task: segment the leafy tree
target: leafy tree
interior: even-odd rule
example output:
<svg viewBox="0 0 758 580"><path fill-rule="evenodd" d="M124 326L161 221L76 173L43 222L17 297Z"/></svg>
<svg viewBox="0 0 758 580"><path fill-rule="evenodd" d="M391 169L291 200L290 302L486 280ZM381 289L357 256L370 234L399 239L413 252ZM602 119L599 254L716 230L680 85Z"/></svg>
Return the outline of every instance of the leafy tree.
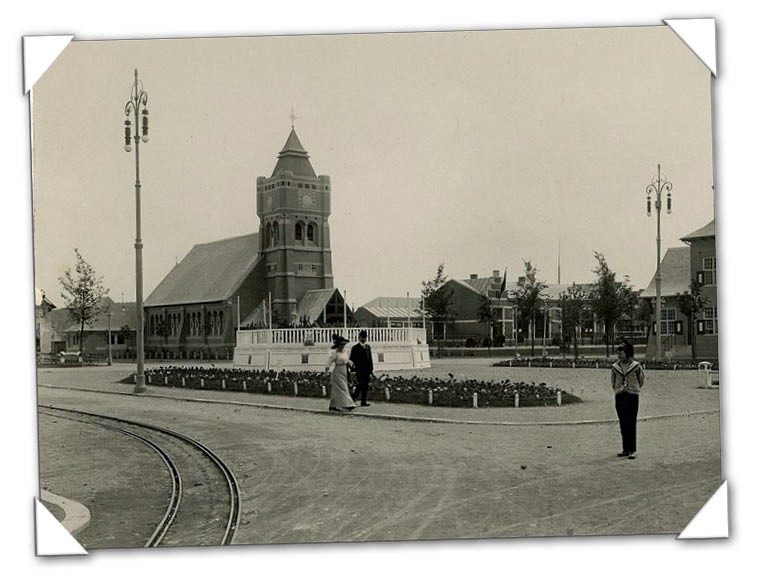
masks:
<svg viewBox="0 0 758 580"><path fill-rule="evenodd" d="M702 284L693 279L691 281L689 290L682 293L677 293L674 299L678 309L681 313L687 317L688 325L688 334L691 339L691 351L693 360L697 357L695 356L696 348L696 332L693 332L694 321L697 315L704 310L709 303L709 299L701 294Z"/></svg>
<svg viewBox="0 0 758 580"><path fill-rule="evenodd" d="M89 326L108 308L104 300L109 290L103 286L102 277L97 275L91 265L86 262L78 250L74 249L76 258L75 273L72 273L70 268L66 269L63 276L58 279L64 291L61 295L69 312L69 318L80 327L79 334L80 349L84 352L84 336L85 326Z"/></svg>
<svg viewBox="0 0 758 580"><path fill-rule="evenodd" d="M487 295L483 294L480 297L480 302L478 312L480 322L488 324L489 332L489 339L487 343L489 352L494 338L494 327L497 319L491 298Z"/></svg>
<svg viewBox="0 0 758 580"><path fill-rule="evenodd" d="M621 282L616 280L616 273L611 270L603 254L594 252L598 265L593 271L598 277L591 296L592 309L599 319L603 320L605 329L606 356L610 356L610 349L611 343L614 339L615 325L621 318L633 316L639 300L639 296L633 289L626 275Z"/></svg>
<svg viewBox="0 0 758 580"><path fill-rule="evenodd" d="M438 324L442 324L443 334L443 339L446 334L446 325L455 319L456 315L452 302L452 289L446 285L448 279L444 272L444 264L439 264L437 270L435 277L431 280L422 282L422 289L421 293L424 300L424 306L425 314L432 324L433 333ZM441 348L439 336L437 333L437 339L438 353Z"/></svg>
<svg viewBox="0 0 758 580"><path fill-rule="evenodd" d="M167 340L171 333L170 324L169 326L168 320L161 317L157 323L155 329L156 334L163 339L164 351L164 357L167 344Z"/></svg>
<svg viewBox="0 0 758 580"><path fill-rule="evenodd" d="M531 337L531 355L534 356L534 349L536 329L536 318L544 304L544 291L547 286L544 282L538 281L536 276L538 271L536 267L531 264L531 261L524 260L524 276L519 279L515 293L519 312L519 320L528 320L530 328L529 333Z"/></svg>
<svg viewBox="0 0 758 580"><path fill-rule="evenodd" d="M564 332L568 332L568 343L573 342L574 348L574 359L578 358L578 337L577 329L583 318L583 314L589 302L589 297L580 287L573 283L567 290L559 296L558 304L561 310L561 313Z"/></svg>

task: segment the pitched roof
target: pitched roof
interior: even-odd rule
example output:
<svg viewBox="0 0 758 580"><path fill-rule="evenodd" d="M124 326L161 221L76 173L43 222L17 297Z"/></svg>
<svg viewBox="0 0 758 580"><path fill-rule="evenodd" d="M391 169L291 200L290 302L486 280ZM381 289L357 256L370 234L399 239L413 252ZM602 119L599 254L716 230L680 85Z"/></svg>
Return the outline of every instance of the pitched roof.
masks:
<svg viewBox="0 0 758 580"><path fill-rule="evenodd" d="M421 299L414 297L409 298L405 297L378 297L360 307L370 314L380 319L393 318L407 318L409 304L411 309L411 317L421 317Z"/></svg>
<svg viewBox="0 0 758 580"><path fill-rule="evenodd" d="M184 259L172 269L159 285L152 292L145 301L145 306L152 306L220 301L229 299L250 273L258 260L258 233L195 245Z"/></svg>
<svg viewBox="0 0 758 580"><path fill-rule="evenodd" d="M335 287L330 289L310 290L305 293L297 305L297 318L305 317L313 321L318 320L324 309L335 293L339 293Z"/></svg>
<svg viewBox="0 0 758 580"><path fill-rule="evenodd" d="M285 170L289 170L296 176L313 178L317 177L316 173L311 165L308 154L301 143L293 127L286 142L279 154L277 163L272 173L272 177Z"/></svg>
<svg viewBox="0 0 758 580"><path fill-rule="evenodd" d="M681 240L685 242L700 238L715 237L715 220L712 221L697 230L681 238Z"/></svg>
<svg viewBox="0 0 758 580"><path fill-rule="evenodd" d="M136 302L115 303L109 299L109 309L101 313L91 326L85 326L85 331L107 331L109 327L108 314L109 310L111 313L110 326L111 332L118 332L122 326L128 325L131 330L136 330L137 326L137 317ZM67 325L65 332L72 332L79 331L80 327L77 323ZM69 323L72 320L68 319Z"/></svg>
<svg viewBox="0 0 758 580"><path fill-rule="evenodd" d="M690 261L690 248L687 246L668 248L660 264L661 274L661 296L672 296L689 290L691 278ZM644 298L656 297L655 280L655 274L649 284L640 296Z"/></svg>

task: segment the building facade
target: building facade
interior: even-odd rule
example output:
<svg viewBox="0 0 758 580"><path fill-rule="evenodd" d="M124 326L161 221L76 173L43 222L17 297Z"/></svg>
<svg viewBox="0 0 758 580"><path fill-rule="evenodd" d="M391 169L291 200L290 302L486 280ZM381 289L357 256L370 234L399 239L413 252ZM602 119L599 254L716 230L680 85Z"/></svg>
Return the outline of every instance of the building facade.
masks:
<svg viewBox="0 0 758 580"><path fill-rule="evenodd" d="M705 226L681 238L686 246L669 248L661 262L661 289L662 305L661 310L662 356L671 359L690 359L694 356L698 360L718 361L718 324L715 221L711 222ZM676 295L691 292L693 281L700 285L700 293L706 300L706 307L690 321L680 310L676 299ZM655 280L654 276L647 288L642 292L641 297L650 302L654 320L656 299ZM656 353L657 324L653 321L647 344L646 357L653 358Z"/></svg>

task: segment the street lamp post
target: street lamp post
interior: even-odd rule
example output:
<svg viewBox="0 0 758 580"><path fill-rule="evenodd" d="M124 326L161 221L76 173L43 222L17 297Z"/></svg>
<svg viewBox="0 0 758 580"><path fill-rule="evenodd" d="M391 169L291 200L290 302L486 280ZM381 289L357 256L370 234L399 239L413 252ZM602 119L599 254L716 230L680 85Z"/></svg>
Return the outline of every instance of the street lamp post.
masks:
<svg viewBox="0 0 758 580"><path fill-rule="evenodd" d="M148 139L148 96L138 79L138 72L135 68L131 95L125 106L125 151L131 152L133 139L135 154L135 177L136 223L135 251L136 271L136 301L137 327L136 331L137 369L134 392L141 393L146 391L144 379L144 331L142 258L141 219L141 187L139 175L139 149L140 141L146 143ZM132 124L130 118L134 114L134 133L132 137ZM140 128L140 113L142 123Z"/></svg>
<svg viewBox="0 0 758 580"><path fill-rule="evenodd" d="M108 324L108 359L107 363L110 367L112 364L112 350L111 343L112 345L111 332L111 323L112 313L110 310L107 312Z"/></svg>
<svg viewBox="0 0 758 580"><path fill-rule="evenodd" d="M661 360L661 338L662 334L661 321L661 309L662 305L661 296L661 273L660 269L661 255L661 228L660 223L662 203L661 198L663 192L665 191L667 195L667 213L671 214L671 192L673 188L672 184L668 181L665 175L661 174L660 165L658 163L658 170L651 183L646 187L647 201L647 215L651 217L651 196L655 193L655 204L657 223L657 235L656 239L657 247L656 272L655 276L656 296L656 361Z"/></svg>

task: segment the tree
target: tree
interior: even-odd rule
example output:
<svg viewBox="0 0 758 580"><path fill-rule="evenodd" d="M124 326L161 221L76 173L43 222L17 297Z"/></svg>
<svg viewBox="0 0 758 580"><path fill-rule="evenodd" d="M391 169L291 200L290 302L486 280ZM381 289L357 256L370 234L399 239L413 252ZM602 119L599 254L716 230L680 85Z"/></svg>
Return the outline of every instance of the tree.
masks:
<svg viewBox="0 0 758 580"><path fill-rule="evenodd" d="M578 359L578 337L577 328L581 323L583 317L583 313L586 308L589 301L588 295L577 284L572 284L565 292L560 294L558 304L561 310L562 321L564 332L568 332L568 340L570 344L573 340L574 350L574 358Z"/></svg>
<svg viewBox="0 0 758 580"><path fill-rule="evenodd" d="M614 340L615 324L624 316L632 317L639 301L639 296L633 289L626 275L622 281L616 281L616 273L611 270L603 254L594 252L598 265L593 271L598 277L591 296L592 309L599 319L603 320L605 329L606 356L610 356L610 344Z"/></svg>
<svg viewBox="0 0 758 580"><path fill-rule="evenodd" d="M425 316L431 321L434 335L436 325L442 324L443 334L443 339L446 334L446 327L447 323L454 320L456 315L452 302L452 289L446 285L448 280L444 272L444 264L439 264L436 274L434 279L422 282L422 289L421 293L424 300L424 306ZM438 353L442 350L438 333L437 338Z"/></svg>
<svg viewBox="0 0 758 580"><path fill-rule="evenodd" d="M694 321L697 315L704 310L709 303L709 299L701 294L702 284L693 279L691 281L689 290L675 295L674 299L680 312L687 317L688 325L688 335L690 338L692 359L696 359L696 332L693 332Z"/></svg>
<svg viewBox="0 0 758 580"><path fill-rule="evenodd" d="M536 276L538 271L536 267L531 264L531 261L524 260L525 275L519 279L516 291L516 296L519 312L519 320L528 320L530 325L529 329L529 333L531 337L531 355L534 356L534 343L536 331L536 318L544 301L543 293L547 285L543 282L537 280Z"/></svg>
<svg viewBox="0 0 758 580"><path fill-rule="evenodd" d="M487 323L489 330L489 335L487 344L488 346L488 352L490 352L493 340L494 340L494 325L497 320L491 299L488 295L482 294L480 297L480 302L478 311L479 317L479 321L483 323Z"/></svg>
<svg viewBox="0 0 758 580"><path fill-rule="evenodd" d="M76 258L75 274L72 273L70 268L66 269L64 275L58 279L64 291L61 295L69 312L69 318L80 327L79 334L80 351L84 352L84 336L85 326L90 326L108 307L103 301L109 290L103 286L102 277L98 277L93 269L84 259L76 247L74 250Z"/></svg>
<svg viewBox="0 0 758 580"><path fill-rule="evenodd" d="M167 342L168 337L170 336L171 332L170 326L167 320L161 317L157 323L155 327L155 333L163 339L164 353L165 358L165 353Z"/></svg>

